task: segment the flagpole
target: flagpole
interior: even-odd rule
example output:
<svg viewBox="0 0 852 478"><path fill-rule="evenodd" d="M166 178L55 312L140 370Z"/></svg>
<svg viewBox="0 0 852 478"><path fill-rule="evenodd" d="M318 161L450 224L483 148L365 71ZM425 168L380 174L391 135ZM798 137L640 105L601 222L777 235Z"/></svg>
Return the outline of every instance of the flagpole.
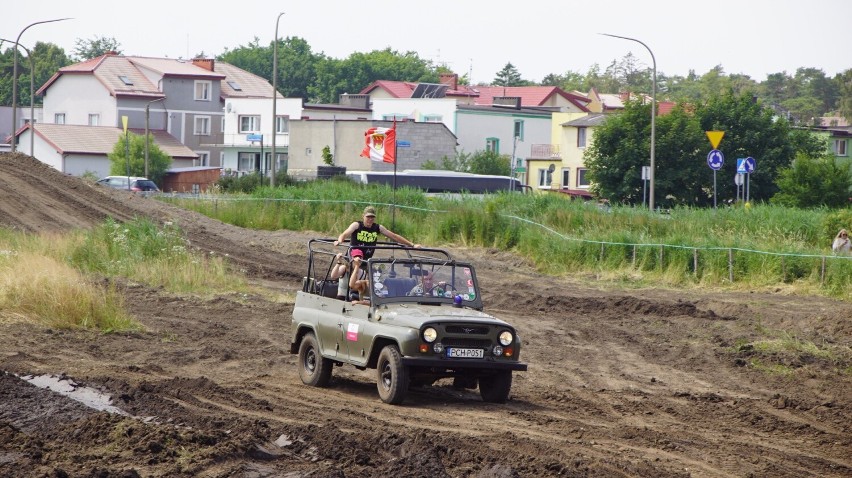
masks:
<svg viewBox="0 0 852 478"><path fill-rule="evenodd" d="M393 161L394 166L392 202L392 225L391 229L395 231L395 220L396 200L397 178L397 167L398 157L397 153L398 149L396 129L396 120L394 114L393 126L392 128L394 132L394 163Z"/></svg>

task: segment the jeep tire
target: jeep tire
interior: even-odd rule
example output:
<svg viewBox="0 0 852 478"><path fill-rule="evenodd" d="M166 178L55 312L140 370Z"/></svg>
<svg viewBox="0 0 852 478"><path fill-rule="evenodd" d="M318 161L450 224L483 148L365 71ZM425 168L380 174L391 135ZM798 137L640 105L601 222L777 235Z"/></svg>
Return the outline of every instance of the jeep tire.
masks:
<svg viewBox="0 0 852 478"><path fill-rule="evenodd" d="M483 376L479 378L479 382L480 394L484 402L497 403L505 403L509 396L512 383L512 373L508 370L498 371L492 375Z"/></svg>
<svg viewBox="0 0 852 478"><path fill-rule="evenodd" d="M377 387L379 395L382 401L389 404L400 404L405 398L407 394L409 386L409 375L407 367L402 364L402 359L398 348L394 345L387 345L382 350L379 356L377 364Z"/></svg>
<svg viewBox="0 0 852 478"><path fill-rule="evenodd" d="M304 384L316 387L326 387L329 383L331 378L333 363L330 359L325 358L321 355L316 337L312 332L308 332L303 338L300 345L298 355L299 365L298 369L300 378Z"/></svg>

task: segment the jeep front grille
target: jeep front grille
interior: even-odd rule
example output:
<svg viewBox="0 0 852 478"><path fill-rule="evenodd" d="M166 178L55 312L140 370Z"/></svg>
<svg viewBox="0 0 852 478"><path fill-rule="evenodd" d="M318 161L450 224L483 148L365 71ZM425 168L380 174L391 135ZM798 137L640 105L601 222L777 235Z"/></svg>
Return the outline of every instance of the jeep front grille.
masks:
<svg viewBox="0 0 852 478"><path fill-rule="evenodd" d="M491 345L491 341L487 339L479 339L460 337L444 337L441 341L444 346L460 347L467 348L489 348Z"/></svg>
<svg viewBox="0 0 852 478"><path fill-rule="evenodd" d="M446 327L446 332L452 334L479 335L487 335L489 331L489 327L479 326L450 325Z"/></svg>

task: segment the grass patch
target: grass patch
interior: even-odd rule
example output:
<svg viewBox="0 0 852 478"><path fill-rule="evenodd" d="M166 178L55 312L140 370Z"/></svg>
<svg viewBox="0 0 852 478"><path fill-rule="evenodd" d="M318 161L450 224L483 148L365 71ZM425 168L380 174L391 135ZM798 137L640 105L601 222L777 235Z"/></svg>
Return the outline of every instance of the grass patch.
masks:
<svg viewBox="0 0 852 478"><path fill-rule="evenodd" d="M616 278L620 282L636 277L649 284L682 288L699 287L703 288L776 289L807 294L816 293L852 301L852 258L834 257L828 249L839 221L837 210L804 210L759 204L749 208L700 209L680 208L663 215L639 208L615 206L604 210L591 203L571 199L555 194L499 194L452 199L427 197L417 189L359 185L348 181L313 181L290 186L258 189L251 194L219 194L194 198L160 198L172 203L234 225L255 229L311 231L334 238L360 215L364 205L377 206L379 223L423 245L497 248L519 253L546 275L566 275L581 272Z"/></svg>
<svg viewBox="0 0 852 478"><path fill-rule="evenodd" d="M86 281L79 271L50 257L30 252L22 252L6 258L0 262L0 309L3 313L35 320L49 327L61 329L76 328L97 329L105 332L135 330L142 328L126 312L121 295L113 289L101 287Z"/></svg>

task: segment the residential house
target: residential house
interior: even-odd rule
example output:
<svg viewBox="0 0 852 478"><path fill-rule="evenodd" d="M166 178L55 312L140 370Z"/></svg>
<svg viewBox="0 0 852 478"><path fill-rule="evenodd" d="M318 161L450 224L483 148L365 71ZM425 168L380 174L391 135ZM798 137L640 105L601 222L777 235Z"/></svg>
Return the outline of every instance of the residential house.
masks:
<svg viewBox="0 0 852 478"><path fill-rule="evenodd" d="M112 126L96 126L61 124L37 123L26 125L18 136L20 144L29 146L33 132L34 157L63 173L79 176L89 173L102 177L110 174L111 162L108 157L117 143L125 137L124 128ZM191 166L197 159L197 154L179 142L176 138L161 130L152 130L152 144L174 159L173 166ZM128 129L133 134L144 135L144 129Z"/></svg>
<svg viewBox="0 0 852 478"><path fill-rule="evenodd" d="M224 159L224 108L227 100L261 96L272 98L271 86L264 79L228 64L208 59L189 60L124 56L109 53L99 57L62 68L36 92L44 96L44 116L47 123L98 126L122 126L122 118L126 117L130 128L166 131L197 154L196 166L221 166Z"/></svg>
<svg viewBox="0 0 852 478"><path fill-rule="evenodd" d="M506 100L511 104L515 103L515 98L520 98L520 107L539 107L550 108L554 111L569 113L588 112L589 99L583 96L563 90L554 86L531 86L515 87L493 86L476 86L479 96L475 98L475 104L480 105L506 104Z"/></svg>

